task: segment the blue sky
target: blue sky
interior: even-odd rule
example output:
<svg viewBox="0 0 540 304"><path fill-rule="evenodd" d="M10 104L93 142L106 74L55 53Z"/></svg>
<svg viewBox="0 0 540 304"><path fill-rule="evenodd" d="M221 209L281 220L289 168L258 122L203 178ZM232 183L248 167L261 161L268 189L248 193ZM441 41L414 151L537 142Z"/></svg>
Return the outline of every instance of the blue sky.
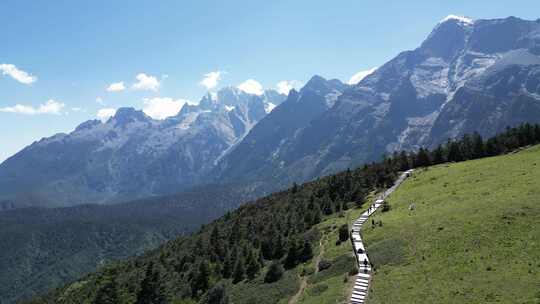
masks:
<svg viewBox="0 0 540 304"><path fill-rule="evenodd" d="M72 1L66 0L48 1L2 0L0 7L0 162L39 138L73 130L80 122L96 118L98 111L126 106L145 108L156 117L162 117L185 100L197 101L208 90L201 82L207 73L209 77L206 84L212 91L228 85L237 86L249 79L255 80L265 88L272 88L282 81L305 82L314 74L346 81L355 73L381 65L401 51L416 48L441 19L450 14L465 15L476 19L515 16L527 19L539 19L540 2L536 0L492 1L485 0L419 1L366 1L362 0L326 1L302 0L200 1Z"/></svg>

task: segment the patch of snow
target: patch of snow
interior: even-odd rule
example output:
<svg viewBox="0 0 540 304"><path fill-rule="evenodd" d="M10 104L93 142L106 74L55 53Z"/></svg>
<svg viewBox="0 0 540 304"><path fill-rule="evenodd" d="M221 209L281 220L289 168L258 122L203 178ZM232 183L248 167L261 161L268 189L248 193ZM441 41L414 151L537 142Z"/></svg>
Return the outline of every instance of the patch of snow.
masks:
<svg viewBox="0 0 540 304"><path fill-rule="evenodd" d="M378 67L375 67L368 70L362 71L361 71L355 74L349 79L348 84L351 85L356 85L366 77L370 75L378 69Z"/></svg>
<svg viewBox="0 0 540 304"><path fill-rule="evenodd" d="M337 101L338 97L342 95L342 93L336 90L334 90L334 91L330 93L325 95L325 97L326 103L328 107L332 107L335 103Z"/></svg>
<svg viewBox="0 0 540 304"><path fill-rule="evenodd" d="M474 24L474 20L470 18L464 16L460 16L451 14L449 15L439 22L440 24L451 20L455 20L461 23L465 24L470 25Z"/></svg>
<svg viewBox="0 0 540 304"><path fill-rule="evenodd" d="M381 93L380 92L379 97L384 101L388 101L390 97L390 94L388 93L383 93L385 92Z"/></svg>
<svg viewBox="0 0 540 304"><path fill-rule="evenodd" d="M224 106L227 112L229 112L235 109L235 106L230 106L226 105Z"/></svg>
<svg viewBox="0 0 540 304"><path fill-rule="evenodd" d="M264 105L265 111L266 113L270 113L276 106L274 103L270 102L266 102Z"/></svg>

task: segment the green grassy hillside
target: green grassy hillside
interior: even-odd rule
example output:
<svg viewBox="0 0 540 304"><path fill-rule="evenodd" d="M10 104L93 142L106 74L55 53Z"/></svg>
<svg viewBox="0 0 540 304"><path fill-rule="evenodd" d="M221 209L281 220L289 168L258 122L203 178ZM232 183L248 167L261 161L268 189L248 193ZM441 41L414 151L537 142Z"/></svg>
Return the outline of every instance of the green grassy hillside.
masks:
<svg viewBox="0 0 540 304"><path fill-rule="evenodd" d="M369 300L369 304L386 303L540 303L540 145L518 153L420 169L397 190L389 199L392 211L378 214L373 219L384 222L382 227L368 228L363 232L368 251L376 268ZM413 202L417 206L413 212L408 209Z"/></svg>
<svg viewBox="0 0 540 304"><path fill-rule="evenodd" d="M380 162L326 177L276 193L247 204L203 227L193 235L174 240L141 256L109 265L72 283L29 301L35 304L109 303L240 304L346 303L356 266L348 238L349 224L360 215L360 207L368 195L389 187L395 180L399 171L436 164L428 169L420 169L390 197L391 211L375 215L376 227L364 229L364 237L376 271L370 302L375 303L535 303L538 293L539 249L538 168L535 160L540 161L540 147L514 154L448 165L444 163L509 153L522 146L540 142L540 126L523 125L483 142L479 135L465 136L458 141L449 142L432 151L421 149L416 153L396 153ZM410 212L407 207L414 202L417 208Z"/></svg>

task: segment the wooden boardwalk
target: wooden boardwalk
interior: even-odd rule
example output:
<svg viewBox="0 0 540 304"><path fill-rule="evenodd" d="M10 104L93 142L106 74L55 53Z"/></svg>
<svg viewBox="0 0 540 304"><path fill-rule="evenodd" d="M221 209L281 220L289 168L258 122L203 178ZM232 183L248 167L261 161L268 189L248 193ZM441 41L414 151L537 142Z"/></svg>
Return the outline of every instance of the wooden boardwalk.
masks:
<svg viewBox="0 0 540 304"><path fill-rule="evenodd" d="M385 199L411 174L413 170L408 170L400 175L398 179L391 188L387 189L381 196L376 199L375 203L369 206L369 207L353 224L351 232L351 240L359 271L358 272L350 299L350 304L362 304L366 301L369 289L371 278L371 264L361 237L361 229L363 225L376 210L383 205Z"/></svg>

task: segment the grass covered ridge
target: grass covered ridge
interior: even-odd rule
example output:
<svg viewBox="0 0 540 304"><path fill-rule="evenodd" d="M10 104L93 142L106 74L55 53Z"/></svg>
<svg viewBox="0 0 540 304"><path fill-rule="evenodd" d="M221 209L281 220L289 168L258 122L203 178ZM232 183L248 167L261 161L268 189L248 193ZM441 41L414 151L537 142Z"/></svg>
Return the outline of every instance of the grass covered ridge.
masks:
<svg viewBox="0 0 540 304"><path fill-rule="evenodd" d="M540 146L536 146L517 153L471 161L436 166L417 170L388 200L392 208L390 212L376 214L373 219L384 222L382 227L368 228L363 232L368 251L376 268L369 298L369 304L384 303L540 303ZM413 212L408 209L413 202L417 206Z"/></svg>

